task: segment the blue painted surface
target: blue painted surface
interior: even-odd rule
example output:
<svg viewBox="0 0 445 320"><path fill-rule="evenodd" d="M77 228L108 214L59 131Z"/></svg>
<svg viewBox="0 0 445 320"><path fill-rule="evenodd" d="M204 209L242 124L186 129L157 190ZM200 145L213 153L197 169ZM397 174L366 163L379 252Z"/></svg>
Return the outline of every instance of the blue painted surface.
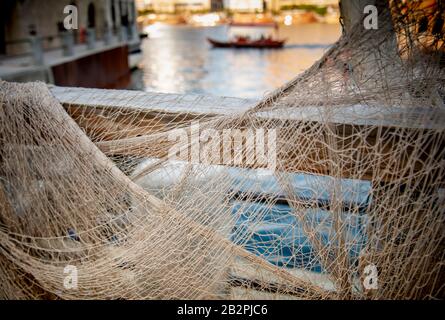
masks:
<svg viewBox="0 0 445 320"><path fill-rule="evenodd" d="M333 189L336 193L335 198L341 198L346 205L366 206L368 204L371 187L371 183L367 181L351 179L342 179L325 176L319 176L307 174L297 174L289 173L285 174L281 173L282 180L289 184L294 194L297 198L306 199L320 200L328 202L333 198ZM289 198L278 180L272 172L268 170L260 169L255 170L245 169L230 168L229 173L234 181L233 186L234 190L260 193L270 195L277 197Z"/></svg>
<svg viewBox="0 0 445 320"><path fill-rule="evenodd" d="M235 225L231 237L234 242L242 245L248 250L264 258L275 265L293 268L301 268L317 272L324 272L323 267L317 257L316 252L302 225L306 225L309 230L313 231L324 249L328 249L335 256L339 236L335 232L332 212L318 208L303 209L297 216L287 204L276 204L272 206L260 202L248 201L233 199L232 204L232 213L235 219ZM370 186L368 182L343 179L339 181L333 181L334 178L294 174L289 174L288 179L293 186L296 195L305 199L322 200L328 201L331 195L327 186L337 183L337 191L341 190L342 200L350 205L366 206L369 200ZM365 228L367 216L361 209L359 212L343 212L339 215L345 228L341 231L346 243L342 246L342 250L348 250L351 265L355 263L361 249L366 242ZM234 183L238 191L255 190L264 194L286 196L273 176L266 179L256 180L255 178L248 180L234 172L234 177L239 177L239 184Z"/></svg>

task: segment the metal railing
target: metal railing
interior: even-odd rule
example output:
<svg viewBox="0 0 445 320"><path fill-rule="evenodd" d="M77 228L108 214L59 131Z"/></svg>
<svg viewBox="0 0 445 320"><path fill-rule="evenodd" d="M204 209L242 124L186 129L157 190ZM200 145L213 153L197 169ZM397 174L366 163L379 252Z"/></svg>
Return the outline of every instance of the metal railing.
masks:
<svg viewBox="0 0 445 320"><path fill-rule="evenodd" d="M129 42L137 39L138 35L137 29L135 25L131 25L126 27L122 26L114 30L111 28L105 28L98 31L93 28L86 29L85 38L79 42L76 38L80 33L69 30L63 31L56 35L44 36L34 36L32 35L25 39L19 39L6 42L7 48L14 46L21 46L21 52L17 54L6 54L3 59L28 56L32 58L32 63L36 65L43 65L45 61L44 53L47 51L61 49L63 56L67 57L75 55L75 45L86 44L86 50L92 50L96 48L98 40L101 40L105 46L111 45L114 43Z"/></svg>

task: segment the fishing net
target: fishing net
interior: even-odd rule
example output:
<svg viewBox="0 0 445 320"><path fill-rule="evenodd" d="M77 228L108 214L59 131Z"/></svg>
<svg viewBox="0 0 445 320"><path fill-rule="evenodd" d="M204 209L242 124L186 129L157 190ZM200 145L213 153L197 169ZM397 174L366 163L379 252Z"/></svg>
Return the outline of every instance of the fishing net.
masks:
<svg viewBox="0 0 445 320"><path fill-rule="evenodd" d="M377 1L378 29L365 29L362 18L311 68L258 103L228 98L187 96L134 94L124 91L89 91L91 96L71 97L71 101L102 101L94 105L86 103L60 103L43 83L16 84L0 81L0 297L8 299L227 299L231 298L376 299L444 298L444 219L445 93L443 5L441 1ZM224 112L226 107L238 104L238 112ZM118 99L123 105L111 106ZM202 112L202 105L213 106Z"/></svg>

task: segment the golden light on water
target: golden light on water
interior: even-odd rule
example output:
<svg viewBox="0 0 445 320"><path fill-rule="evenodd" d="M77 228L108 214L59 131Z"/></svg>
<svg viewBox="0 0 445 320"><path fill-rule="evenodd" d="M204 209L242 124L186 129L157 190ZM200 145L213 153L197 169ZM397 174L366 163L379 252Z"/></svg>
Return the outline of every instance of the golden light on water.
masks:
<svg viewBox="0 0 445 320"><path fill-rule="evenodd" d="M220 21L220 17L218 14L214 13L207 13L209 14L195 15L191 18L195 25L196 24L202 26L214 26Z"/></svg>
<svg viewBox="0 0 445 320"><path fill-rule="evenodd" d="M292 21L293 19L291 15L286 15L284 20L284 24L287 26L288 26L292 25Z"/></svg>

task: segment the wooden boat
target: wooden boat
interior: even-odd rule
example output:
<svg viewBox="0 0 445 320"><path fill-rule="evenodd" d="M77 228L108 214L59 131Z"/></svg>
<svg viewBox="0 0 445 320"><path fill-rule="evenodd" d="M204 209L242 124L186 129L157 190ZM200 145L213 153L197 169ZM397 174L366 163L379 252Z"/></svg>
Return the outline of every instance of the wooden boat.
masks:
<svg viewBox="0 0 445 320"><path fill-rule="evenodd" d="M216 40L209 38L206 39L215 47L220 48L282 48L286 40L284 39L280 40L276 40L269 38L255 40L251 40L245 37L239 37L234 40L225 42Z"/></svg>

